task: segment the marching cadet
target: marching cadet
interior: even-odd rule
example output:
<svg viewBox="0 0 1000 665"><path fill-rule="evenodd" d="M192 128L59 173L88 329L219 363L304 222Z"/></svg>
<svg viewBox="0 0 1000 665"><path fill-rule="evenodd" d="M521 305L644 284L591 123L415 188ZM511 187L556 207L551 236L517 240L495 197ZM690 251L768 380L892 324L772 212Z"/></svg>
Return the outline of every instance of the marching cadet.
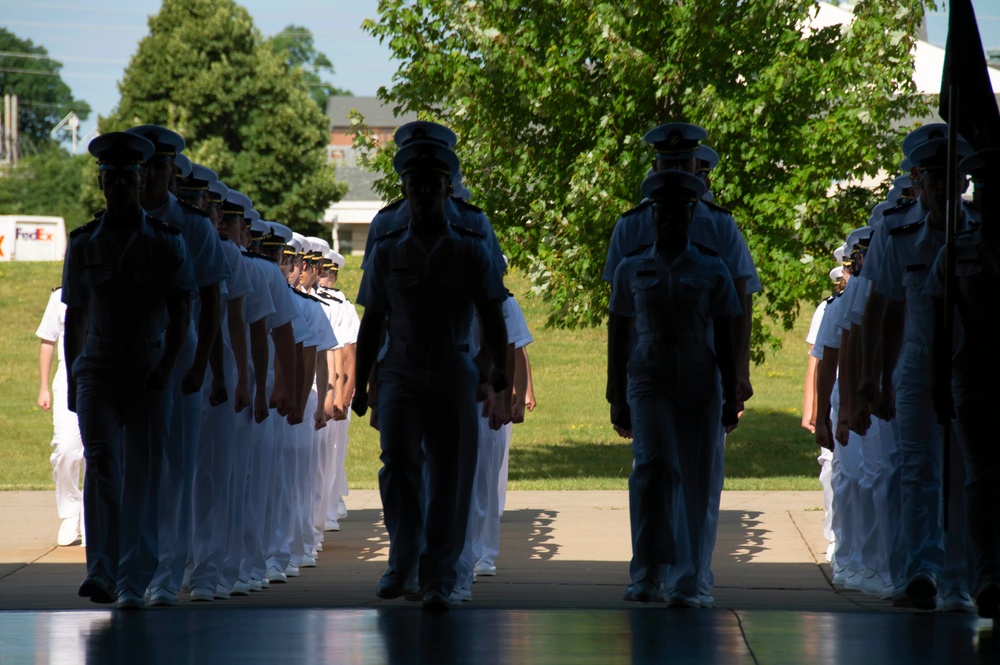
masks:
<svg viewBox="0 0 1000 665"><path fill-rule="evenodd" d="M818 338L819 331L828 305L841 295L849 275L841 264L830 270L829 277L835 284L833 295L821 302L814 313L806 339L809 349L809 355L804 390L804 400L802 426L814 435L816 428L817 403L816 388L816 372L819 361L812 353ZM836 546L836 537L833 525L835 512L833 486L833 455L831 450L822 447L817 460L821 468L819 480L823 492L825 509L824 516L823 533L829 544L826 553L826 561L832 561ZM840 263L843 258L843 246L834 251L835 257Z"/></svg>
<svg viewBox="0 0 1000 665"><path fill-rule="evenodd" d="M218 180L218 176L215 172L200 164L192 163L190 171L177 179L178 197L180 201L198 209L207 211L209 184ZM178 157L188 159L183 154Z"/></svg>
<svg viewBox="0 0 1000 665"><path fill-rule="evenodd" d="M103 215L72 233L65 257L62 298L67 307L65 347L70 389L70 408L78 414L87 465L84 486L85 518L88 522L87 576L78 593L96 602L116 602L122 609L143 607L143 595L157 566L157 492L168 402L166 392L188 322L189 298L197 287L191 260L179 230L146 215L141 204L142 164L153 156L157 146L137 135L116 132L96 137L88 148L100 163L99 183L107 203Z"/></svg>
<svg viewBox="0 0 1000 665"><path fill-rule="evenodd" d="M236 537L232 516L232 490L237 457L245 454L235 437L237 414L251 405L247 361L247 327L244 319L245 297L254 290L248 269L237 246L230 238L239 236L243 223L242 214L227 213L219 215L215 224L231 274L222 284L222 297L225 303L220 331L212 350L211 371L214 378L202 388L203 410L201 430L196 449L193 497L192 571L189 584L191 601L209 601L229 598L232 584L223 582L223 569L232 539ZM185 180L178 184L183 192ZM238 534L242 539L242 522Z"/></svg>
<svg viewBox="0 0 1000 665"><path fill-rule="evenodd" d="M954 301L949 304L957 314L961 332L950 346L943 326L944 320L947 265L947 248L942 248L931 268L926 290L934 299L934 400L939 422L948 427L954 417L965 465L966 483L964 488L975 567L974 587L979 616L994 619L1000 617L1000 525L994 513L1000 502L1000 452L992 436L995 381L999 369L995 349L995 313L991 306L1000 288L1000 271L997 258L1000 252L1000 149L988 149L970 155L960 163L959 170L970 175L974 185L975 204L981 219L981 226L954 239ZM951 382L946 381L950 370Z"/></svg>
<svg viewBox="0 0 1000 665"><path fill-rule="evenodd" d="M39 372L40 380L38 404L43 410L52 412L53 426L50 461L55 488L57 512L62 521L57 536L57 545L68 546L80 540L82 546L86 546L86 534L83 516L83 495L80 483L84 452L77 416L68 409L66 367L63 343L66 307L62 300L62 287L53 289L35 336L40 339L39 358ZM57 358L56 370L50 393L49 382L53 357Z"/></svg>
<svg viewBox="0 0 1000 665"><path fill-rule="evenodd" d="M147 162L141 203L146 211L180 230L193 263L199 289L191 304L190 321L169 389L170 416L167 429L169 442L163 449L162 480L160 484L160 563L149 588L149 599L160 604L174 604L183 584L191 549L192 519L191 511L195 453L201 424L202 399L200 393L220 321L220 284L231 275L218 235L205 212L180 202L169 189L175 181L175 158L185 147L184 138L171 130L153 125L142 125L126 131L151 141L156 147L155 155Z"/></svg>
<svg viewBox="0 0 1000 665"><path fill-rule="evenodd" d="M332 445L330 465L324 473L323 497L317 513L317 525L325 530L339 531L339 520L348 516L344 498L349 492L346 470L351 401L355 390L356 344L360 321L355 308L343 292L335 287L339 273L345 263L344 256L332 250L325 255L324 271L320 273L316 294L336 307L335 334L340 345L330 355L330 373L332 389L328 390L325 408L332 437Z"/></svg>
<svg viewBox="0 0 1000 665"><path fill-rule="evenodd" d="M421 597L426 608L443 609L451 606L456 579L456 565L464 542L475 463L475 389L479 374L469 354L469 334L474 313L479 312L487 351L494 364L489 383L498 394L508 387L505 369L507 344L501 304L507 295L494 262L484 247L485 237L449 222L447 213L452 173L458 169L458 159L450 149L435 141L414 141L396 153L393 165L402 178L408 201L409 224L380 239L370 254L357 301L366 308L358 336L358 375L368 378L375 363L383 331L388 331L388 346L377 367L379 426L383 467L378 476L390 546L390 566L377 586L376 595L382 598ZM363 380L357 387L351 407L361 416L368 410L368 389ZM408 586L412 572L417 574L419 591ZM420 495L426 481L426 520Z"/></svg>
<svg viewBox="0 0 1000 665"><path fill-rule="evenodd" d="M259 325L251 328L251 347L255 354L252 358L256 383L255 418L256 426L253 430L253 450L248 485L244 532L245 558L240 568L239 579L248 581L250 591L258 591L269 586L267 575L272 517L271 511L275 464L277 418L269 418L271 401L282 402L281 409L288 412L285 396L275 393L275 367L284 367L286 372L294 371L296 352L292 322L297 315L297 310L275 258L284 245L283 238L275 239L270 225L258 218L252 221L248 241L249 245L263 248L267 255L249 251L245 255L253 272L255 288L266 292L272 312L265 317L265 339L261 340ZM246 207L245 219L253 219L255 211ZM262 247L265 237L270 245ZM260 412L257 404L261 404L264 410Z"/></svg>
<svg viewBox="0 0 1000 665"><path fill-rule="evenodd" d="M749 373L749 345L752 316L751 296L762 288L748 248L731 215L722 208L701 200L694 206L689 234L690 240L718 253L732 275L743 309L742 315L733 319L733 340L740 380L739 398L744 402L752 395ZM697 151L707 132L700 127L685 123L666 123L647 132L643 139L656 151L651 172L674 169L696 174L698 170ZM703 489L707 494L708 520L705 535L706 541L700 549L703 559L699 563L699 594L703 605L711 605L714 601L708 592L714 583L711 567L711 559L714 548L724 476L724 453L725 433L720 424L714 435L714 446L707 452L712 458L712 482ZM656 238L655 226L652 221L652 203L646 200L620 217L614 227L602 279L610 283L617 265L627 255L639 249L651 246ZM722 406L717 399L711 406L718 411ZM720 414L712 422L722 422Z"/></svg>
<svg viewBox="0 0 1000 665"><path fill-rule="evenodd" d="M634 462L629 484L633 555L625 600L644 602L664 600L673 606L698 607L703 590L698 570L708 517L704 489L711 481L712 467L705 449L713 446L712 434L718 412L710 406L721 381L721 423L728 433L738 424L736 365L733 356L731 317L740 315L742 305L726 265L715 254L688 241L693 208L705 192L703 181L688 172L661 169L643 181L642 192L650 202L656 231L654 245L621 260L613 276L608 344L609 364L609 395L613 425L622 436L631 437Z"/></svg>
<svg viewBox="0 0 1000 665"><path fill-rule="evenodd" d="M947 540L941 526L942 429L934 418L930 358L933 312L933 300L923 294L929 270L944 241L947 138L929 139L915 148L909 158L919 171L927 214L918 222L891 229L874 288L888 302L876 336L884 340L902 340L898 347L888 346L883 350L884 377L891 376L899 443L902 454L901 483L901 527L906 553L904 593L899 600L925 610L935 610L939 593L945 610L968 611L974 608L969 594L963 542L967 535L960 506L961 493L953 495ZM961 158L972 152L963 140L955 147ZM960 464L955 464L952 471L961 472ZM866 372L865 381L874 382Z"/></svg>
<svg viewBox="0 0 1000 665"><path fill-rule="evenodd" d="M503 255L490 221L482 210L455 195L454 182L461 174L457 165L450 175L449 195L446 205L446 213L449 223L460 226L483 236L485 244L498 271L502 275L504 268ZM373 219L370 226L361 267L365 270L375 241L407 225L409 221L409 204L407 194L403 188L403 197L380 210ZM398 128L394 134L394 142L400 149L415 141L433 141L452 151L457 143L457 137L452 130L440 124L427 121L413 121Z"/></svg>

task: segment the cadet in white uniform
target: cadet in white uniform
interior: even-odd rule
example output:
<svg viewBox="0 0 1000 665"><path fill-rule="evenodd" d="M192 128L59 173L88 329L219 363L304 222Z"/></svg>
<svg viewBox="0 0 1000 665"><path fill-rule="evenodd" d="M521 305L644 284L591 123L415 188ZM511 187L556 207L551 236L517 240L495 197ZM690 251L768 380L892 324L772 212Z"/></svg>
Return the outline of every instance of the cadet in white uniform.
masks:
<svg viewBox="0 0 1000 665"><path fill-rule="evenodd" d="M79 540L84 547L86 542L83 514L83 495L81 485L84 451L76 414L69 410L67 398L67 383L63 339L66 307L62 300L62 288L55 288L50 296L43 316L35 335L40 339L39 362L40 383L38 401L39 407L52 412L53 422L52 452L50 461L55 488L57 512L62 521L57 536L57 545L68 547ZM50 393L49 382L53 357L57 359L56 370Z"/></svg>
<svg viewBox="0 0 1000 665"><path fill-rule="evenodd" d="M189 325L168 394L171 413L168 426L168 444L164 446L160 504L160 562L149 589L150 602L174 604L184 581L186 567L190 560L192 531L191 515L195 452L201 425L202 398L200 392L220 321L220 284L231 275L217 233L204 211L178 201L170 189L174 182L174 159L185 147L184 139L176 133L159 126L143 125L127 130L132 134L146 138L156 145L156 154L149 162L142 195L142 206L153 216L162 219L180 231L192 260L199 289L191 304Z"/></svg>

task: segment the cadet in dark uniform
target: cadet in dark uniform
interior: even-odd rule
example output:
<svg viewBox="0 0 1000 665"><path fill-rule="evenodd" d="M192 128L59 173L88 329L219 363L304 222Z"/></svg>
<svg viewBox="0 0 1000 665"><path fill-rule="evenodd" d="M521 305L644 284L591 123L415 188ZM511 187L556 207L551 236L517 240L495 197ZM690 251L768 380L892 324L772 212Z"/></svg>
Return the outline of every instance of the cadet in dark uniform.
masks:
<svg viewBox="0 0 1000 665"><path fill-rule="evenodd" d="M414 597L418 590L406 587L412 573L418 572L420 595L426 608L447 608L456 582L455 567L463 546L475 465L476 418L475 389L479 374L469 354L472 316L479 310L487 350L494 363L491 382L498 393L506 388L506 337L502 311L506 290L480 235L449 222L446 212L451 176L459 161L450 149L435 141L415 141L397 153L394 164L406 187L410 216L409 224L377 242L369 258L357 301L365 307L357 344L358 376L368 377L374 365L383 331L388 331L389 344L377 370L377 395L383 467L378 477L390 544L390 566L376 588L379 598ZM360 381L351 407L361 416L368 410L368 385ZM426 473L426 524L419 493ZM421 535L427 544L421 555Z"/></svg>
<svg viewBox="0 0 1000 665"><path fill-rule="evenodd" d="M612 408L612 422L621 435L633 437L634 464L629 480L633 557L630 570L632 580L624 600L647 602L661 599L677 606L700 607L702 591L697 562L701 561L710 509L703 497L712 477L711 451L718 412L708 406L721 397L721 425L729 432L737 426L737 371L731 336L732 317L741 315L741 304L730 273L717 254L687 241L693 208L705 191L702 181L691 173L668 170L649 175L642 185L643 194L651 201L657 239L652 246L624 258L615 269L610 306L609 349L609 398ZM721 372L721 396L716 394Z"/></svg>
<svg viewBox="0 0 1000 665"><path fill-rule="evenodd" d="M157 566L157 494L166 415L165 391L188 321L189 296L197 289L191 261L179 231L146 215L140 204L141 166L154 153L154 145L142 137L118 132L103 135L90 143L89 151L100 161L99 182L108 206L101 216L72 233L64 264L63 299L67 306L66 333L66 358L70 373L71 405L78 414L87 463L84 492L88 539L87 558L88 574L78 593L97 602L113 602L126 609L143 606L143 594Z"/></svg>

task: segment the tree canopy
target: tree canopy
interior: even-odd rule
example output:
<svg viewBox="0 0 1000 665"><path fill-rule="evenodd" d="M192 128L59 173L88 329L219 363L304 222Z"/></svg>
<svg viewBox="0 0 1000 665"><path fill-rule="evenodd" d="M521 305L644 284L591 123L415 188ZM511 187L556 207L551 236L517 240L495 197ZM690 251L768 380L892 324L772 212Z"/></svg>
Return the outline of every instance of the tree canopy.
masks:
<svg viewBox="0 0 1000 665"><path fill-rule="evenodd" d="M536 291L550 303L550 323L559 326L596 325L606 317L609 289L600 278L615 219L640 201L639 186L654 155L641 139L646 130L668 121L688 121L704 127L723 161L711 175L716 202L732 210L751 248L766 291L755 302L755 360L772 337L763 321L776 320L790 327L803 299L817 299L826 288L832 250L850 228L863 225L879 194L842 184L896 169L901 121L925 107L912 82L912 47L924 13L922 0L858 0L852 24L808 31L805 26L816 9L815 0L714 0L710 1L492 0L379 0L380 20L365 22L365 30L389 45L402 67L378 96L398 109L449 124L461 138L457 148L474 202L488 212L512 264L527 269ZM369 149L371 163L389 175L392 146L376 149L371 137L361 134L357 144ZM394 177L379 181L384 194L396 189Z"/></svg>
<svg viewBox="0 0 1000 665"><path fill-rule="evenodd" d="M86 119L91 110L86 101L75 99L69 86L64 82L59 73L63 65L48 56L48 51L41 45L36 46L32 41L19 38L5 28L0 27L0 96L7 94L18 94L20 152L26 154L50 148L54 142L50 136L51 130L72 110L81 120Z"/></svg>
<svg viewBox="0 0 1000 665"><path fill-rule="evenodd" d="M332 96L350 96L350 92L336 87L322 78L325 73L330 75L334 74L334 66L327 56L316 49L311 31L304 27L291 24L268 40L273 50L280 55L289 69L296 68L300 69L308 87L311 98L325 112L328 98Z"/></svg>
<svg viewBox="0 0 1000 665"><path fill-rule="evenodd" d="M342 196L346 187L335 181L333 168L327 164L328 120L310 97L308 84L301 68L286 66L285 59L264 40L246 9L231 0L164 0L159 13L149 18L149 34L141 40L120 84L121 100L113 114L99 123L102 132L121 130L140 124L156 124L170 128L184 136L189 146L185 151L193 160L217 171L226 183L251 197L263 218L283 222L304 233L320 233L318 221L328 206Z"/></svg>

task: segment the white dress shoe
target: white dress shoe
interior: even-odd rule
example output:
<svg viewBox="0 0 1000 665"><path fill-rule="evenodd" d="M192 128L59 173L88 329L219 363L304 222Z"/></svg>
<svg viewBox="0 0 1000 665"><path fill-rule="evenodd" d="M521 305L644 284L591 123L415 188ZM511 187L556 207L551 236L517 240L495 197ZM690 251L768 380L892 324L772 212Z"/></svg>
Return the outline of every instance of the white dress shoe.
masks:
<svg viewBox="0 0 1000 665"><path fill-rule="evenodd" d="M215 598L214 591L207 588L199 587L190 590L190 600L196 602L212 602Z"/></svg>
<svg viewBox="0 0 1000 665"><path fill-rule="evenodd" d="M474 567L474 572L476 576L495 576L497 572L496 566L483 561L478 561Z"/></svg>
<svg viewBox="0 0 1000 665"><path fill-rule="evenodd" d="M345 519L348 515L348 511L345 503L342 496L338 501L337 511L337 515L339 519Z"/></svg>
<svg viewBox="0 0 1000 665"><path fill-rule="evenodd" d="M309 555L304 555L298 567L300 568L312 568L317 567L317 560L313 557Z"/></svg>
<svg viewBox="0 0 1000 665"><path fill-rule="evenodd" d="M63 519L58 531L57 544L64 547L71 545L79 539L80 533L80 525L79 516Z"/></svg>
<svg viewBox="0 0 1000 665"><path fill-rule="evenodd" d="M231 591L231 596L249 596L251 589L249 582L240 581L238 580L234 585Z"/></svg>
<svg viewBox="0 0 1000 665"><path fill-rule="evenodd" d="M324 531L340 531L341 529L338 520L327 520L324 527Z"/></svg>
<svg viewBox="0 0 1000 665"><path fill-rule="evenodd" d="M226 600L230 599L231 595L230 589L226 586L220 582L217 586L214 593L214 599L219 600Z"/></svg>
<svg viewBox="0 0 1000 665"><path fill-rule="evenodd" d="M265 573L265 579L270 583L287 583L287 578L286 573L275 566L270 566Z"/></svg>
<svg viewBox="0 0 1000 665"><path fill-rule="evenodd" d="M290 563L286 568L284 572L286 577L296 577L300 576L300 571L299 567L295 565Z"/></svg>

